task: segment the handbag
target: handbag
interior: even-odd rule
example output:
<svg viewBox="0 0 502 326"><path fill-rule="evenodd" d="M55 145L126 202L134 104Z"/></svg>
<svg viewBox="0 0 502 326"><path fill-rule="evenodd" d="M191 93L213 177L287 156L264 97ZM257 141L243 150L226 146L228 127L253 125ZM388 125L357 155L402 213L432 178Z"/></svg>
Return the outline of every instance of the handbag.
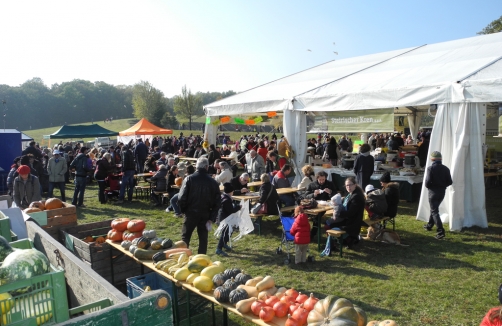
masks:
<svg viewBox="0 0 502 326"><path fill-rule="evenodd" d="M261 204L262 203L256 203L256 204L252 206L251 211L252 214L266 214L267 212L267 204L266 202L270 196L273 188L272 184L271 187L271 188L267 196L265 203Z"/></svg>

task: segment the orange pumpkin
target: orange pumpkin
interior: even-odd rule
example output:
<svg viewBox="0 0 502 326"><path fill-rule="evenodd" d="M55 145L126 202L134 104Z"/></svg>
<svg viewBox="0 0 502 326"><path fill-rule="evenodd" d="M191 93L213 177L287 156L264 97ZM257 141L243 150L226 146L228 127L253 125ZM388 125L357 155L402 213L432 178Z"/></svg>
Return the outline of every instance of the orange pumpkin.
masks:
<svg viewBox="0 0 502 326"><path fill-rule="evenodd" d="M128 231L133 232L139 232L144 230L146 225L144 221L139 219L135 219L128 222L127 229Z"/></svg>
<svg viewBox="0 0 502 326"><path fill-rule="evenodd" d="M96 238L95 243L100 244L104 243L106 240L103 236L99 236L101 237Z"/></svg>
<svg viewBox="0 0 502 326"><path fill-rule="evenodd" d="M129 218L117 218L112 221L111 224L112 229L116 230L117 231L123 232L127 230L127 227L130 220Z"/></svg>
<svg viewBox="0 0 502 326"><path fill-rule="evenodd" d="M24 211L24 213L28 214L36 212L40 212L42 211L38 208L34 207L28 207L30 208L26 208Z"/></svg>
<svg viewBox="0 0 502 326"><path fill-rule="evenodd" d="M182 184L183 179L182 177L178 177L176 178L175 179L175 184L180 187Z"/></svg>
<svg viewBox="0 0 502 326"><path fill-rule="evenodd" d="M91 243L95 241L93 237L89 235L84 238L84 242L89 243Z"/></svg>
<svg viewBox="0 0 502 326"><path fill-rule="evenodd" d="M142 231L136 232L124 231L122 237L123 240L126 240L131 241L142 236Z"/></svg>
<svg viewBox="0 0 502 326"><path fill-rule="evenodd" d="M56 198L50 198L46 200L45 205L45 209L48 210L63 208L64 206L63 202L60 199Z"/></svg>
<svg viewBox="0 0 502 326"><path fill-rule="evenodd" d="M113 229L112 229L108 232L107 237L107 238L114 242L118 241L122 241L123 233L123 232Z"/></svg>
<svg viewBox="0 0 502 326"><path fill-rule="evenodd" d="M45 204L43 202L39 201L34 201L36 202L32 202L29 206L31 208L37 208L41 210L41 211L45 210Z"/></svg>

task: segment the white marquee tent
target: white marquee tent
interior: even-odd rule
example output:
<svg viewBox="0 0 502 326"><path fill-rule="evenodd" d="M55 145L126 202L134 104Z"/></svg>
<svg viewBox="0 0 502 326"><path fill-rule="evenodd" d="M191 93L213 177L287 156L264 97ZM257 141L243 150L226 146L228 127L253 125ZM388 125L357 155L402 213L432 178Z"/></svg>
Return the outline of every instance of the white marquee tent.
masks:
<svg viewBox="0 0 502 326"><path fill-rule="evenodd" d="M434 103L438 106L431 139L430 150L440 150L443 154L443 163L451 168L454 185L448 191L440 211L443 221L449 223L451 230L460 230L464 227L476 226L487 227L483 178L482 145L485 141L487 103L502 102L502 33L497 33L394 51L334 61L300 72L204 106L207 115L215 120L217 116L230 115L255 115L261 112L284 111L284 133L297 154L295 160L299 167L304 163L306 148L306 123L305 112L325 111L364 110L395 107L413 113L409 117L412 134L416 134L421 116L420 108ZM429 207L425 188L423 188L416 219L428 221ZM217 127L209 124L206 130L208 139L214 139Z"/></svg>

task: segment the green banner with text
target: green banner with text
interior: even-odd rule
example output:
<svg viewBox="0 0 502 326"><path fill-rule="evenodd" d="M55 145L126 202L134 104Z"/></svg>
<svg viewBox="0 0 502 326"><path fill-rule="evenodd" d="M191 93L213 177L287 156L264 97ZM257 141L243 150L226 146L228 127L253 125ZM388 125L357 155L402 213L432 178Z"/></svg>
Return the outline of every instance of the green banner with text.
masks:
<svg viewBox="0 0 502 326"><path fill-rule="evenodd" d="M339 111L315 112L315 116L313 124L308 132L331 132L335 133L356 132L390 132L394 131L394 110L391 108L389 109L358 110L352 111Z"/></svg>

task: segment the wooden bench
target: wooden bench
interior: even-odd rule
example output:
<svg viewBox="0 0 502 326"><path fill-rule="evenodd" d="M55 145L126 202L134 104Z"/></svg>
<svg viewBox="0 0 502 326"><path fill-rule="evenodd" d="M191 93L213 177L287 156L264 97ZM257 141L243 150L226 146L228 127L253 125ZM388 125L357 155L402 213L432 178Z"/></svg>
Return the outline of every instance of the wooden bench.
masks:
<svg viewBox="0 0 502 326"><path fill-rule="evenodd" d="M343 240L345 237L346 231L340 230L327 230L326 233L328 237L333 237L337 239L339 250L340 257L342 257L343 251Z"/></svg>
<svg viewBox="0 0 502 326"><path fill-rule="evenodd" d="M150 186L148 185L146 186L138 185L134 187L136 188L135 189L136 199L138 199L138 191L140 194L140 196L142 199L146 197L147 199L150 194Z"/></svg>
<svg viewBox="0 0 502 326"><path fill-rule="evenodd" d="M290 212L295 210L296 206L288 206L280 208L280 212Z"/></svg>
<svg viewBox="0 0 502 326"><path fill-rule="evenodd" d="M253 225L254 225L258 232L258 235L261 235L261 223L263 216L268 215L266 214L254 214L250 213L250 216L253 221Z"/></svg>

